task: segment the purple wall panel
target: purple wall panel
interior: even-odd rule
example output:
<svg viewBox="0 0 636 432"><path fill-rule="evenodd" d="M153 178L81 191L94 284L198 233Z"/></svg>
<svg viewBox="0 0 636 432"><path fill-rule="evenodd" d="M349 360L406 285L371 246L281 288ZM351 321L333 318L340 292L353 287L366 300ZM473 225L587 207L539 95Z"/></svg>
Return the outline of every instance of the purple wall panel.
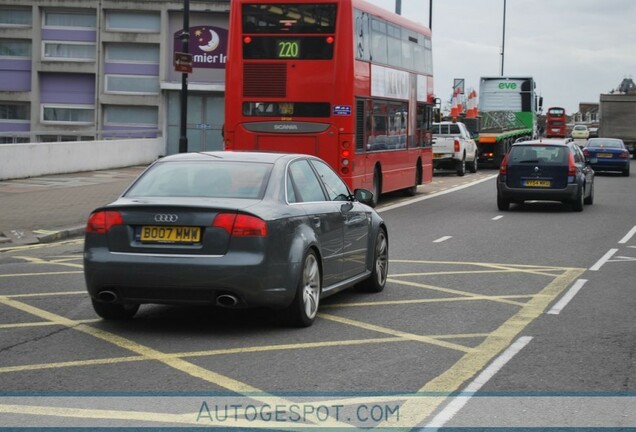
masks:
<svg viewBox="0 0 636 432"><path fill-rule="evenodd" d="M96 42L96 30L73 30L51 29L42 29L42 41L67 41L90 42Z"/></svg>
<svg viewBox="0 0 636 432"><path fill-rule="evenodd" d="M30 131L30 123L12 123L8 121L6 122L0 122L0 132L26 132Z"/></svg>
<svg viewBox="0 0 636 432"><path fill-rule="evenodd" d="M0 70L5 71L31 71L31 59L2 59L0 62Z"/></svg>
<svg viewBox="0 0 636 432"><path fill-rule="evenodd" d="M0 70L0 91L19 91L26 92L31 90L31 73L29 70L25 71L4 70Z"/></svg>
<svg viewBox="0 0 636 432"><path fill-rule="evenodd" d="M44 73L40 75L41 103L48 103L88 104L91 105L95 103L95 76L91 74L76 74Z"/></svg>
<svg viewBox="0 0 636 432"><path fill-rule="evenodd" d="M132 64L110 63L106 63L104 69L105 74L115 74L134 75L138 75L159 76L159 65L138 65Z"/></svg>

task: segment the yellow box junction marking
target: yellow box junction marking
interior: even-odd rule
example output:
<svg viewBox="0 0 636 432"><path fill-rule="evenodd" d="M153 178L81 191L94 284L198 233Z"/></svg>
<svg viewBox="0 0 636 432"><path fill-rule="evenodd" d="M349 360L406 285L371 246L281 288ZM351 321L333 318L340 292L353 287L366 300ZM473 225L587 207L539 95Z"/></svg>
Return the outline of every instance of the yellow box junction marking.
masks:
<svg viewBox="0 0 636 432"><path fill-rule="evenodd" d="M382 425L388 427L412 427L422 423L446 398L445 394L458 390L510 344L569 284L583 273L585 269L542 266L467 262L391 260L392 263L409 263L419 265L441 265L460 266L465 269L455 271L391 274L389 280L392 284L405 285L452 295L443 298L368 302L325 305L321 308L365 307L400 304L467 301L492 301L516 306L520 310L492 332L460 335L419 335L321 312L320 317L346 325L360 328L391 336L368 339L289 344L175 353L164 353L108 332L90 326L91 320L72 320L20 302L15 298L53 295L57 293L37 293L0 296L0 303L28 313L46 321L39 323L25 323L21 326L54 325L69 327L135 353L133 356L6 367L0 369L0 374L19 371L142 361L158 361L182 372L255 400L278 401L284 404L289 402L244 383L187 362L184 358L228 354L359 345L366 344L415 341L438 346L464 353L461 359L444 372L421 387L416 395L389 395L385 397L344 398L337 401L347 404L371 400L402 401L399 426L394 423ZM480 273L523 273L552 278L551 282L536 294L518 295L485 295L409 281L402 278L449 274L475 274ZM65 411L59 408L0 405L0 412L86 418L131 419L129 412L69 409ZM138 419L185 424L192 423L193 414L177 415L141 412L133 415ZM33 263L81 268L81 264L72 263L74 256L63 256L51 261L26 257L19 257ZM477 347L468 347L448 341L453 339L486 337ZM82 273L78 272L41 273L10 275L14 277L38 275ZM248 423L242 426L276 427L268 422L262 424ZM333 421L319 426L351 426ZM20 324L7 324L0 328L19 328ZM69 291L62 294L75 295L85 291ZM478 267L473 271L465 271L466 266ZM323 399L319 403L329 403Z"/></svg>

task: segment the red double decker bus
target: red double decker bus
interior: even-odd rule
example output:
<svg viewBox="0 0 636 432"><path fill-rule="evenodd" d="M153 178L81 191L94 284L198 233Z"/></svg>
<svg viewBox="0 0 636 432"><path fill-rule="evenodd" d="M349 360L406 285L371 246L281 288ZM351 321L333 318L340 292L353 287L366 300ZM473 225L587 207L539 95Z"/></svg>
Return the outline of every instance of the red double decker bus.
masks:
<svg viewBox="0 0 636 432"><path fill-rule="evenodd" d="M565 138L567 135L567 126L566 128L567 121L565 109L560 107L551 107L547 109L546 118L546 123L545 136L549 138L554 137L558 137Z"/></svg>
<svg viewBox="0 0 636 432"><path fill-rule="evenodd" d="M431 33L429 29L383 9L360 0L285 0L281 1L233 0L231 5L228 56L226 67L226 91L224 137L226 150L252 150L294 152L316 155L328 162L352 188L364 188L373 191L376 202L381 193L402 190L411 195L416 192L417 186L432 180L431 126L434 101L433 91Z"/></svg>

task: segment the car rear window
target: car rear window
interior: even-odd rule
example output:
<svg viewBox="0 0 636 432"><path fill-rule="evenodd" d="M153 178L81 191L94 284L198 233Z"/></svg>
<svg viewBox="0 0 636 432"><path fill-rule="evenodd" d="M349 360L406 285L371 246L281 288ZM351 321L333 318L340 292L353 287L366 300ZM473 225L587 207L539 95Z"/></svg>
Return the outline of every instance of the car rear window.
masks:
<svg viewBox="0 0 636 432"><path fill-rule="evenodd" d="M557 165L565 163L566 165L568 162L568 151L567 147L563 146L535 145L526 145L524 146L513 146L510 152L509 158L509 162L521 164L527 163L542 164L552 164Z"/></svg>
<svg viewBox="0 0 636 432"><path fill-rule="evenodd" d="M432 129L432 133L435 135L451 135L460 134L460 127L456 124L433 124Z"/></svg>
<svg viewBox="0 0 636 432"><path fill-rule="evenodd" d="M140 177L126 193L125 197L191 197L261 199L265 191L271 170L271 164L250 162L221 161L207 162L180 162L172 162L158 163L154 165Z"/></svg>
<svg viewBox="0 0 636 432"><path fill-rule="evenodd" d="M589 142L587 147L594 148L607 148L620 149L624 148L624 146L622 142L617 140L595 140Z"/></svg>

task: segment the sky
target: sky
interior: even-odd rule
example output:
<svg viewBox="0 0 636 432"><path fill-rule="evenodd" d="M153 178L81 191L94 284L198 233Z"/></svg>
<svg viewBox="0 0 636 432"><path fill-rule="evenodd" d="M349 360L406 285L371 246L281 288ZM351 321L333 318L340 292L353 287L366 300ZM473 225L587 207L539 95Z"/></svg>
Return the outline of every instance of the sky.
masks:
<svg viewBox="0 0 636 432"><path fill-rule="evenodd" d="M503 38L504 0L433 0L432 33L435 94L444 101L450 101L454 79L464 78L466 90L472 88L478 91L480 76L501 76L502 41L504 41L504 76L534 76L538 92L543 98L543 107L558 106L564 107L569 115L579 111L579 103L598 103L600 94L616 89L624 78L632 78L636 83L636 0L506 0L505 39ZM428 26L429 21L429 0L401 0L402 16ZM395 12L395 0L366 0Z"/></svg>

